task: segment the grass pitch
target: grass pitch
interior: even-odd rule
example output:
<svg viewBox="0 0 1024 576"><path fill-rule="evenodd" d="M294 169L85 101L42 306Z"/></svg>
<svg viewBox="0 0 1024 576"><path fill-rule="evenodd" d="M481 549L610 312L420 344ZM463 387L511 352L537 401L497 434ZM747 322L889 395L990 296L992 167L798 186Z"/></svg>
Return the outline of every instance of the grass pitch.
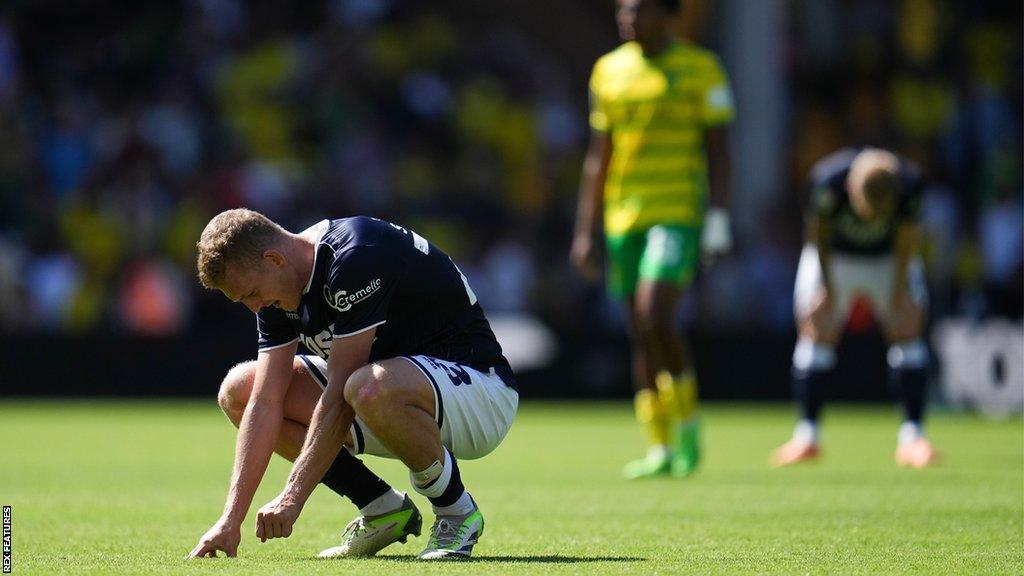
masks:
<svg viewBox="0 0 1024 576"><path fill-rule="evenodd" d="M930 435L946 457L941 466L923 471L896 468L891 460L898 417L894 408L833 407L825 423L825 457L820 463L776 471L766 466L768 450L789 436L793 414L790 406L709 406L705 412L706 466L691 479L626 482L619 477L621 463L640 454L643 445L627 404L525 404L507 441L487 459L462 464L463 476L483 510L488 526L472 563L422 564L410 559L425 544L425 535L370 560L317 561L312 556L333 543L356 509L320 487L306 507L292 538L260 544L252 532L253 511L279 491L289 467L276 457L244 527L239 557L185 561L184 556L221 512L230 471L235 433L211 402L0 402L0 503L13 506L13 574L357 574L361 576L405 574L855 574L1018 574L1024 566L1024 438L1020 420L993 424L969 416L938 414L930 421ZM369 457L369 465L402 490L408 490L407 474L398 463ZM430 525L429 503L414 495Z"/></svg>

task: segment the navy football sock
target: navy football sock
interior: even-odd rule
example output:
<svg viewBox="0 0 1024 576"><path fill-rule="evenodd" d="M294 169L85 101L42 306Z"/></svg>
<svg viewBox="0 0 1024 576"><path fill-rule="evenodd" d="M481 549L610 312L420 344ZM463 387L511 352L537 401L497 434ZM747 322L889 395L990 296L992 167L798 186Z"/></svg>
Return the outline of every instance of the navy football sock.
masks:
<svg viewBox="0 0 1024 576"><path fill-rule="evenodd" d="M925 396L927 380L927 370L922 368L889 369L889 381L892 391L899 399L903 408L905 421L911 422L920 425L923 417L925 402Z"/></svg>
<svg viewBox="0 0 1024 576"><path fill-rule="evenodd" d="M391 489L390 485L367 468L363 462L350 453L344 446L320 482L327 487L352 501L358 508L362 509Z"/></svg>
<svg viewBox="0 0 1024 576"><path fill-rule="evenodd" d="M465 492L465 488L461 480L461 476L457 461L450 451L448 451L451 467L451 474L447 486L439 496L435 497L428 497L433 506L441 508L453 505Z"/></svg>
<svg viewBox="0 0 1024 576"><path fill-rule="evenodd" d="M792 372L792 381L793 391L799 403L803 419L811 423L817 423L820 413L825 402L828 391L830 370L802 370L794 368Z"/></svg>

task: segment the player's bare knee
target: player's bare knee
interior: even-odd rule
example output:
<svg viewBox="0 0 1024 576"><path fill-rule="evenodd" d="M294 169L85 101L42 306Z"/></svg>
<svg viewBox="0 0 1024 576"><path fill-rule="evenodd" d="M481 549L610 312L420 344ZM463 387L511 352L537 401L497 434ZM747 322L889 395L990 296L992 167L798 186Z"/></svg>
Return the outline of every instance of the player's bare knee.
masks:
<svg viewBox="0 0 1024 576"><path fill-rule="evenodd" d="M835 328L829 319L820 315L805 313L798 313L796 318L797 322L797 329L799 337L821 344L834 344L838 338Z"/></svg>
<svg viewBox="0 0 1024 576"><path fill-rule="evenodd" d="M239 422L251 394L254 363L250 361L235 366L228 372L221 384L217 399L220 407L225 414L235 423Z"/></svg>
<svg viewBox="0 0 1024 576"><path fill-rule="evenodd" d="M380 365L370 364L360 368L353 373L346 382L345 389L345 399L359 415L371 416L386 407L392 402L393 392L387 382L386 373Z"/></svg>
<svg viewBox="0 0 1024 576"><path fill-rule="evenodd" d="M891 344L897 344L916 340L920 338L923 327L923 322L919 321L909 320L888 328L885 332L886 339Z"/></svg>
<svg viewBox="0 0 1024 576"><path fill-rule="evenodd" d="M819 335L819 331L811 320L805 317L798 317L797 322L797 331L799 337L814 341L818 339Z"/></svg>
<svg viewBox="0 0 1024 576"><path fill-rule="evenodd" d="M355 409L357 402L357 397L360 393L360 389L367 379L363 371L367 369L367 365L358 369L350 375L345 384L343 390L343 396L346 402Z"/></svg>
<svg viewBox="0 0 1024 576"><path fill-rule="evenodd" d="M911 306L904 310L900 317L899 321L890 329L891 334L890 339L891 342L904 341L909 341L917 339L921 336L924 326L924 314L919 308Z"/></svg>

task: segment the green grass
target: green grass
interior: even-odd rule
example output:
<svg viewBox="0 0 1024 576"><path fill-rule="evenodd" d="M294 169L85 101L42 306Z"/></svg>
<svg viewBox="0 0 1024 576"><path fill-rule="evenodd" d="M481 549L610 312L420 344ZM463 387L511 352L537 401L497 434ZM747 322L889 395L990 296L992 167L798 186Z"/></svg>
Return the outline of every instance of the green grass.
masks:
<svg viewBox="0 0 1024 576"><path fill-rule="evenodd" d="M788 406L710 406L705 413L706 465L694 478L627 483L618 477L621 464L641 452L641 441L627 404L525 404L507 442L485 460L462 463L463 477L484 511L488 530L476 550L479 560L466 564L420 564L409 559L422 547L425 537L387 549L378 559L323 562L311 557L332 544L355 510L321 487L313 496L290 539L259 544L252 532L252 513L245 523L239 557L185 561L185 554L220 513L231 465L234 431L211 403L158 402L104 403L0 402L0 503L13 505L14 574L356 574L360 576L406 574L819 574L1018 574L1024 567L1024 440L1020 421L993 423L962 415L936 414L929 433L946 458L940 467L920 471L895 468L892 458L897 419L895 408L835 407L829 411L825 429L825 459L816 464L778 471L766 467L767 452L790 434L792 411ZM277 493L289 468L276 457L255 503L256 508ZM407 474L398 463L369 457L369 465L402 490L408 489ZM415 495L430 524L429 504Z"/></svg>

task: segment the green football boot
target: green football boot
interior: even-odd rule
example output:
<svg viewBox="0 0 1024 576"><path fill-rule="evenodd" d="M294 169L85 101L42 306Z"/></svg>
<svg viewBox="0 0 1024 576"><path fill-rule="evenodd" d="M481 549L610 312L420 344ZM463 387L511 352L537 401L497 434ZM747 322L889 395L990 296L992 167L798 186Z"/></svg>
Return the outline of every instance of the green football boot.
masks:
<svg viewBox="0 0 1024 576"><path fill-rule="evenodd" d="M701 458L700 441L700 421L695 418L681 424L678 434L678 442L675 453L671 458L670 471L672 476L681 478L691 475L697 470Z"/></svg>
<svg viewBox="0 0 1024 576"><path fill-rule="evenodd" d="M448 516L438 516L433 525L427 546L417 557L422 560L463 560L469 558L476 543L483 533L484 527L484 519L478 506L473 502L473 508L468 514Z"/></svg>
<svg viewBox="0 0 1024 576"><path fill-rule="evenodd" d="M398 510L375 516L360 516L348 524L343 532L341 545L326 549L318 554L318 558L361 557L370 557L394 542L405 543L409 535L419 536L422 528L422 516L408 495L405 495L402 506Z"/></svg>

